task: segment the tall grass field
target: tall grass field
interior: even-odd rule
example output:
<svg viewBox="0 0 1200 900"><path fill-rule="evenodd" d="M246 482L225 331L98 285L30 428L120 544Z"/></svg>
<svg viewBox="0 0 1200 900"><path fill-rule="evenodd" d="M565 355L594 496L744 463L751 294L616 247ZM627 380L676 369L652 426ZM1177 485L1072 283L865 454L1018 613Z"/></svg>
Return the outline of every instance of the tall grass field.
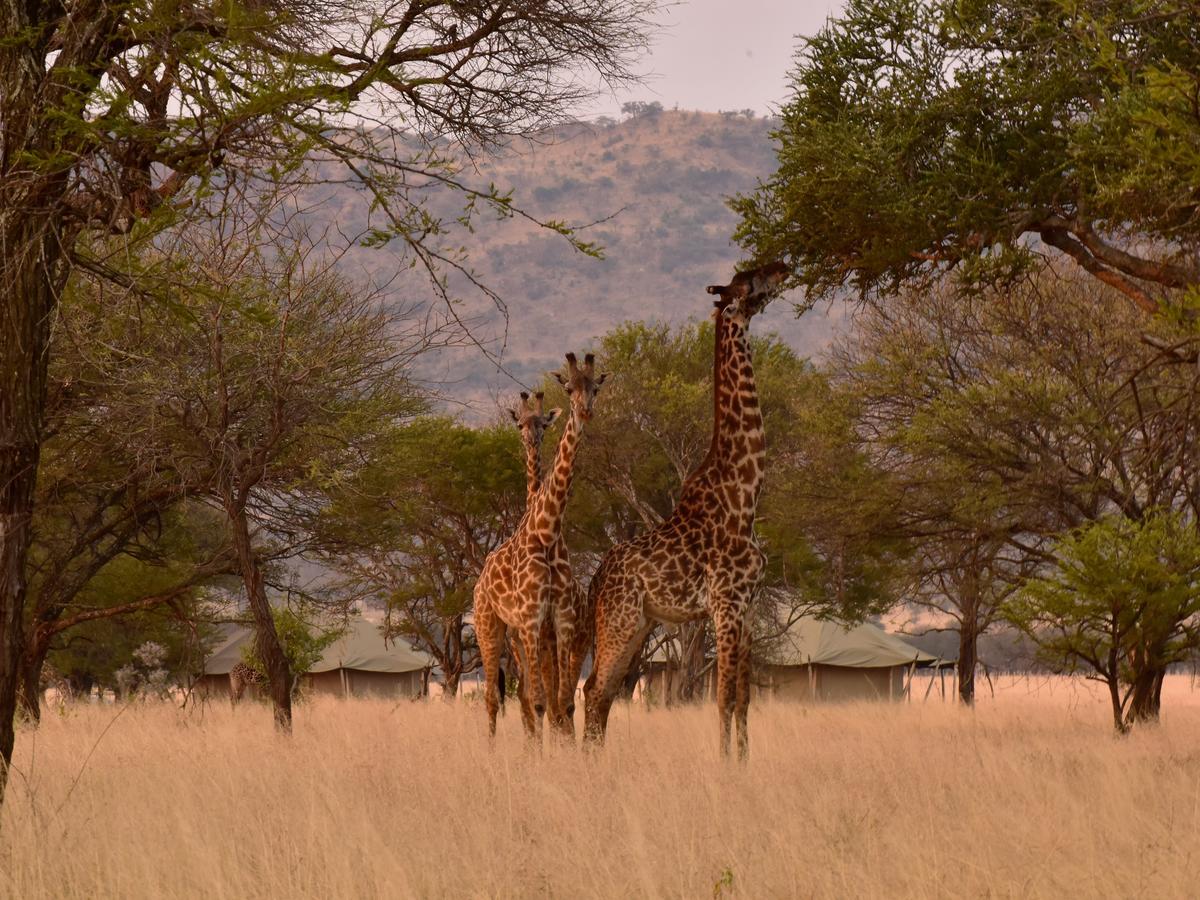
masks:
<svg viewBox="0 0 1200 900"><path fill-rule="evenodd" d="M49 707L39 728L20 731L8 800L0 817L0 896L26 898L710 897L1189 897L1200 891L1200 693L1188 676L1172 676L1165 688L1162 725L1115 738L1103 698L1085 682L1065 679L1008 679L983 692L975 711L962 710L918 683L909 702L810 706L763 701L751 705L751 759L747 766L723 763L718 756L715 708L656 709L634 704L614 707L607 748L593 755L550 742L538 752L523 739L517 709L510 709L490 747L482 705L470 698L454 703L319 700L299 707L292 739L273 734L269 709L253 703L182 709L162 703Z"/></svg>

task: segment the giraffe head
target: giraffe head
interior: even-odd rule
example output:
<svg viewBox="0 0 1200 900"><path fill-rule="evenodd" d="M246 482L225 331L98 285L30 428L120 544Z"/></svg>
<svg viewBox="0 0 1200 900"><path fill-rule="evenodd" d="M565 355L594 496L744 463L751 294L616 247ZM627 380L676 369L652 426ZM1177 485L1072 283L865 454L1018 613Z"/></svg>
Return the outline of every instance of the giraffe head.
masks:
<svg viewBox="0 0 1200 900"><path fill-rule="evenodd" d="M564 388L570 401L572 414L585 423L591 419L593 406L596 396L607 377L607 373L596 375L594 354L586 353L582 366L578 364L574 353L566 353L566 374L559 372L550 373Z"/></svg>
<svg viewBox="0 0 1200 900"><path fill-rule="evenodd" d="M737 273L728 285L712 285L707 288L708 293L720 296L714 303L719 314L738 317L747 323L755 315L763 310L778 294L789 273L789 267L781 260L757 268Z"/></svg>
<svg viewBox="0 0 1200 900"><path fill-rule="evenodd" d="M531 396L528 392L520 392L521 402L519 408L508 410L522 436L522 442L527 447L540 447L546 430L556 421L562 411L558 408L554 408L545 413L543 407L544 393L540 391Z"/></svg>

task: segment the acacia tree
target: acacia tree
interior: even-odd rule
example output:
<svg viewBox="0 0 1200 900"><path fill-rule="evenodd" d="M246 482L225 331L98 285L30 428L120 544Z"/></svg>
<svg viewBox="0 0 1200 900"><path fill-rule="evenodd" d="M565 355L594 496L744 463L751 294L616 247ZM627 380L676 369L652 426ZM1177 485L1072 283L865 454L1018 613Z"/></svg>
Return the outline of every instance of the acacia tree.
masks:
<svg viewBox="0 0 1200 900"><path fill-rule="evenodd" d="M1108 516L1066 535L1056 547L1055 563L1005 606L1005 614L1037 644L1040 658L1057 671L1085 671L1088 677L1103 681L1109 693L1115 730L1123 734L1137 723L1158 720L1163 679L1169 666L1184 660L1200 646L1200 538L1194 524L1169 511L1151 510L1139 522L1119 516Z"/></svg>
<svg viewBox="0 0 1200 900"><path fill-rule="evenodd" d="M143 378L156 374L140 355L111 355L104 344L113 336L104 321L110 310L82 283L65 296L55 323L43 452L39 472L34 534L27 565L29 592L21 665L21 708L30 719L38 720L42 668L51 649L62 644L79 625L171 604L181 611L200 585L233 571L229 544L220 525L206 509L187 502L188 490L164 447L132 446L112 427L114 422L136 420L146 411L129 406L139 400L124 393L126 374ZM118 569L124 577L110 577Z"/></svg>
<svg viewBox="0 0 1200 900"><path fill-rule="evenodd" d="M951 269L986 283L1010 278L1048 246L1152 313L1174 291L1200 282L1200 195L1200 121L1194 100L1200 87L1200 43L1193 2L1177 0L1147 4L1133 0L1037 0L849 0L841 14L801 45L777 139L779 168L757 191L736 200L739 241L761 258L788 257L811 300L832 297L848 286L865 296L893 294L900 285L926 282Z"/></svg>
<svg viewBox="0 0 1200 900"><path fill-rule="evenodd" d="M170 218L207 179L226 180L234 173L278 175L304 153L336 161L373 192L384 218L376 240L399 239L431 274L446 266L462 266L444 224L423 207L431 188L462 191L469 213L489 205L508 215L517 210L509 198L489 189L473 192L459 176L455 140L477 146L552 124L593 89L593 75L610 84L629 79L631 55L641 49L653 0L518 1L514 0L412 0L386 5L348 0L287 0L268 4L147 2L112 4L75 0L59 3L0 2L0 286L5 312L0 317L0 760L9 761L26 588L24 569L44 420L50 321L72 267L125 280L81 238L97 231L135 237ZM445 281L435 275L430 284L444 293Z"/></svg>
<svg viewBox="0 0 1200 900"><path fill-rule="evenodd" d="M488 554L513 531L525 509L525 476L517 430L509 424L476 429L442 417L423 417L404 427L394 428L375 442L369 462L350 477L340 479L319 519L320 542L329 554L328 564L345 575L347 592L386 605L390 638L411 642L434 657L443 677L444 698L455 698L461 678L480 664L469 622L474 585Z"/></svg>
<svg viewBox="0 0 1200 900"><path fill-rule="evenodd" d="M292 218L276 219L279 208L273 201L260 211L225 205L206 228L193 223L168 235L170 243L146 260L140 280L154 283L162 302L145 304L135 295L108 297L102 355L94 363L121 395L127 418L106 423L135 451L148 448L165 458L188 492L222 511L255 626L257 657L263 661L279 728L290 729L293 676L276 631L267 591L263 545L283 541L275 555L300 552L312 534L314 518L329 481L354 468L380 433L424 408L408 374L413 359L432 344L422 324L412 325L405 307L383 305L378 291L347 283L335 273L336 257L320 255Z"/></svg>
<svg viewBox="0 0 1200 900"><path fill-rule="evenodd" d="M953 620L960 637L961 691L970 686L976 638L997 620L1003 602L1028 575L1054 564L1053 544L1065 532L1115 514L1137 523L1156 507L1177 508L1193 526L1200 521L1200 471L1196 469L1195 369L1146 343L1139 333L1147 327L1174 348L1170 321L1145 322L1136 307L1115 303L1092 286L1048 270L1009 288L974 294L945 283L932 290L905 291L888 303L866 307L831 363L832 378L857 406L855 416L861 440L888 474L898 514L887 524L914 547L909 561L917 599Z"/></svg>

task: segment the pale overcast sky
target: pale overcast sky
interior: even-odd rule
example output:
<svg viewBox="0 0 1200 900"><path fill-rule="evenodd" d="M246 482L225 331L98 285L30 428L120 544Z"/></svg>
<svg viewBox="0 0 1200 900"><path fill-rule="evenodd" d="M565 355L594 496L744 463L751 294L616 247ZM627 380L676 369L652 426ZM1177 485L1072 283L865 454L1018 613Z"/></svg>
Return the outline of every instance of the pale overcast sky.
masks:
<svg viewBox="0 0 1200 900"><path fill-rule="evenodd" d="M651 55L642 62L642 70L648 74L646 83L616 98L608 97L598 103L592 115L616 114L625 100L659 101L667 108L709 110L754 108L761 115L777 108L786 97L787 76L799 35L809 35L820 29L829 15L836 13L843 4L838 0L686 0L665 9L660 18L662 27L654 38Z"/></svg>

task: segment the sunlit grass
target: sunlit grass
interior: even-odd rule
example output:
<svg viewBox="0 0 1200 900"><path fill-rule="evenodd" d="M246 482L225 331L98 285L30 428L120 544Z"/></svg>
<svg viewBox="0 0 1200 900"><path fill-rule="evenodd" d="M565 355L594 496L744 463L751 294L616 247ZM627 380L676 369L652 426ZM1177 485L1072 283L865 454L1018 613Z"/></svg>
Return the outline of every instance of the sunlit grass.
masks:
<svg viewBox="0 0 1200 900"><path fill-rule="evenodd" d="M1111 736L1107 710L1098 694L1078 681L1009 679L984 693L974 714L940 701L937 687L926 702L812 707L759 702L751 710L752 760L746 768L719 762L714 708L647 710L638 705L613 709L609 746L598 756L550 745L540 754L525 746L515 709L502 722L495 750L489 750L480 705L323 700L300 708L293 740L276 738L265 706L180 711L165 705L83 706L48 712L40 730L20 732L11 793L0 824L0 894L16 897L467 897L796 896L1194 896L1200 807L1200 695L1183 676L1167 685L1163 725L1120 739Z"/></svg>

